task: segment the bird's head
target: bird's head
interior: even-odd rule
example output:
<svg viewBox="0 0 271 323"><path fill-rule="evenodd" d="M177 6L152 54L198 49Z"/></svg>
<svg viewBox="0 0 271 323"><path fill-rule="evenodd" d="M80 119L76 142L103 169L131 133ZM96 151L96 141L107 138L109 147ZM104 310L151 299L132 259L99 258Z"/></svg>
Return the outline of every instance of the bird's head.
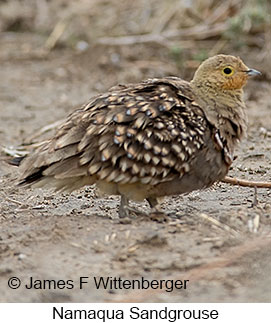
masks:
<svg viewBox="0 0 271 323"><path fill-rule="evenodd" d="M225 91L226 90L232 91L239 90L246 84L248 77L253 76L260 75L261 73L255 69L251 69L244 64L242 60L238 57L228 55L224 55L220 54L207 59L201 64L195 73L192 84L197 87L205 86L213 89Z"/></svg>

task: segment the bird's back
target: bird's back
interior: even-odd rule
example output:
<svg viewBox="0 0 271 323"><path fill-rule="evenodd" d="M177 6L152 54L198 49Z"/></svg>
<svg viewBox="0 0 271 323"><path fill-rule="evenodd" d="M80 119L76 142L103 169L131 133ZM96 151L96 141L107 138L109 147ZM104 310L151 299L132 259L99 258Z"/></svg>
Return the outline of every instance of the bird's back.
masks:
<svg viewBox="0 0 271 323"><path fill-rule="evenodd" d="M154 79L137 84L116 87L107 93L95 98L80 109L71 114L52 139L24 160L22 164L22 183L42 186L46 184L61 189L71 190L95 183L104 191L110 194L122 194L122 190L131 191L129 198L142 199L152 195L167 195L176 194L211 185L216 180L223 178L227 171L230 162L227 158L227 149L220 140L218 130L209 123L201 107L197 104L189 83L178 78L170 78ZM189 184L182 185L188 178Z"/></svg>

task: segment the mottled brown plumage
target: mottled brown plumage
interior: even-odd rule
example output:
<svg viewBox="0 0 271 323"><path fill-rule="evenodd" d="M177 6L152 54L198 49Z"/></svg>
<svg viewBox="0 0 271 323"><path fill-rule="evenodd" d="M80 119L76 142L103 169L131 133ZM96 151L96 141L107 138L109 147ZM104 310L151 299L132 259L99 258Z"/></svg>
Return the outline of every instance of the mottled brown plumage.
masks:
<svg viewBox="0 0 271 323"><path fill-rule="evenodd" d="M55 136L22 162L22 183L38 186L50 185L60 190L72 190L95 183L104 193L121 195L120 217L127 215L126 205L129 199L140 201L146 198L152 207L158 208L158 197L179 194L207 187L225 176L232 162L233 150L240 139L245 135L247 123L245 106L242 95L242 88L245 84L249 75L260 73L250 69L238 58L225 55L218 55L205 61L197 70L192 81L188 82L176 77L169 77L148 80L141 83L114 87L107 93L97 96L80 109L73 112L56 132Z"/></svg>

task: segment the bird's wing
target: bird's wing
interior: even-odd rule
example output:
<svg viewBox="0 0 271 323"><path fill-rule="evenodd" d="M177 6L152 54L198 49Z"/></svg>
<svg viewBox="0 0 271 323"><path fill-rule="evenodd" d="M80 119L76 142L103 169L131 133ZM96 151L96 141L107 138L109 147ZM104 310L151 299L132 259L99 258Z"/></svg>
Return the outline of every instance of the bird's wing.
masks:
<svg viewBox="0 0 271 323"><path fill-rule="evenodd" d="M189 83L176 78L151 79L140 84L120 87L97 97L80 109L71 114L50 142L25 159L22 166L24 183L38 180L44 176L51 176L59 179L76 176L94 176L99 180L122 184L139 182L143 184L155 185L160 182L167 181L180 177L190 170L190 162L198 151L204 146L204 138L209 125L200 107L194 102Z"/></svg>

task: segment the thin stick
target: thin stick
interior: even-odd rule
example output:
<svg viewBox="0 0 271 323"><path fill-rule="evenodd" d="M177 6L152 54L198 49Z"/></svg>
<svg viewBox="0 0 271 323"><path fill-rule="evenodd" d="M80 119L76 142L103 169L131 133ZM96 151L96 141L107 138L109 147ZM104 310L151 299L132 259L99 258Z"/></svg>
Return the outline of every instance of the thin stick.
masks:
<svg viewBox="0 0 271 323"><path fill-rule="evenodd" d="M234 185L237 185L247 187L267 188L271 188L271 182L265 182L251 181L245 180L238 178L234 178L227 176L222 180L222 182L227 183Z"/></svg>
<svg viewBox="0 0 271 323"><path fill-rule="evenodd" d="M258 205L258 197L257 188L258 187L254 186L254 197L252 205L252 207L254 207Z"/></svg>

